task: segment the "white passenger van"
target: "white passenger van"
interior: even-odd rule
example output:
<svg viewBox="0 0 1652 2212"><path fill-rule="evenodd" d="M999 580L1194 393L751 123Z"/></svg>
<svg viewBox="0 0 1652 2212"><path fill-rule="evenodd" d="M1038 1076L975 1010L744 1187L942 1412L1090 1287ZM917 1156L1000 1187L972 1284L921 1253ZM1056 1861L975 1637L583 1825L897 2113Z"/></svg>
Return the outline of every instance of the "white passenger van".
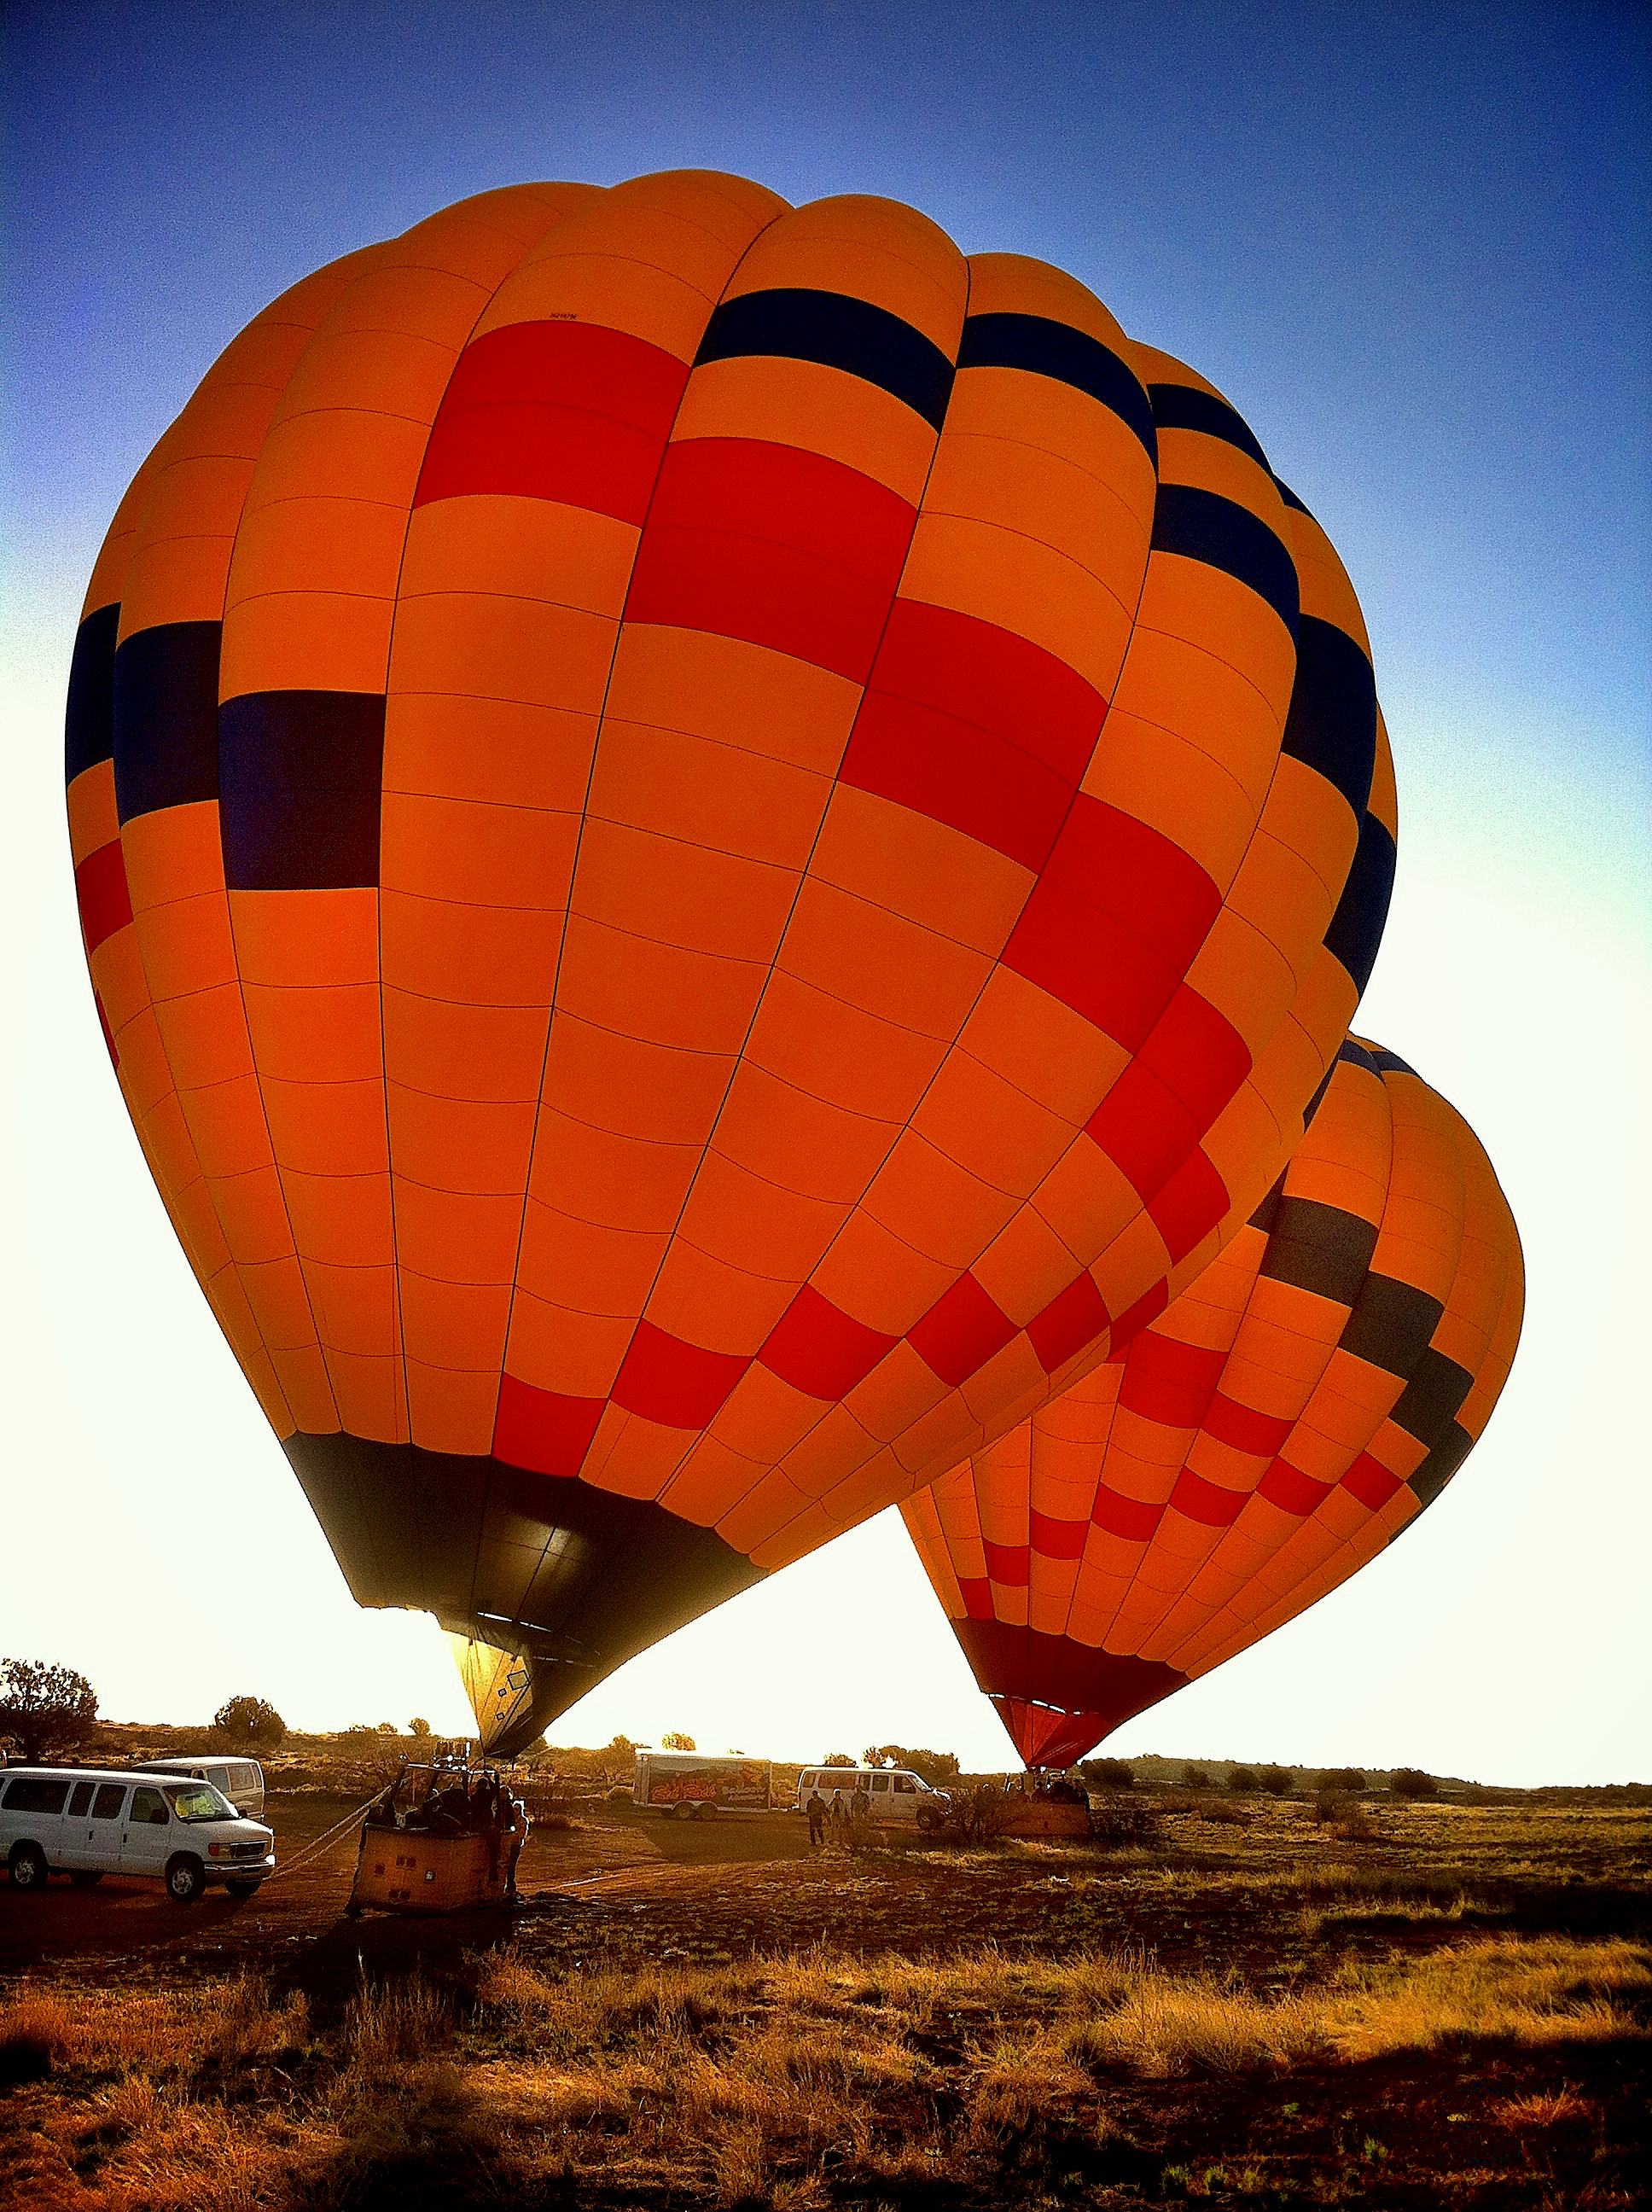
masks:
<svg viewBox="0 0 1652 2212"><path fill-rule="evenodd" d="M266 1782L260 1765L254 1759L201 1753L193 1757L172 1757L146 1761L144 1771L190 1777L210 1783L223 1795L243 1817L258 1821L263 1817Z"/></svg>
<svg viewBox="0 0 1652 2212"><path fill-rule="evenodd" d="M927 1833L943 1826L951 1807L948 1794L935 1790L915 1773L907 1770L839 1767L804 1768L798 1784L798 1809L805 1809L810 1797L817 1790L829 1809L834 1792L842 1792L846 1807L857 1789L866 1790L871 1803L870 1819L876 1824L914 1826Z"/></svg>
<svg viewBox="0 0 1652 2212"><path fill-rule="evenodd" d="M27 1893L44 1887L50 1873L66 1871L76 1887L90 1888L107 1872L160 1880L174 1902L185 1905L197 1899L210 1884L222 1884L233 1897L250 1898L275 1868L274 1837L268 1826L244 1819L212 1784L178 1775L86 1768L9 1767L0 1773L0 1849L13 1890Z"/></svg>

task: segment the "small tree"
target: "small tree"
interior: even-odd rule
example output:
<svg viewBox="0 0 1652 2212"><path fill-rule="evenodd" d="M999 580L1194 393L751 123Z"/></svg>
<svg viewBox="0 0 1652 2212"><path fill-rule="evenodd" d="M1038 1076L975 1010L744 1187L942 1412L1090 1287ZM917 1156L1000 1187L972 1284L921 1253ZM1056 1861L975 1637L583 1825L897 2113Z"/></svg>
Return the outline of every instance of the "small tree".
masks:
<svg viewBox="0 0 1652 2212"><path fill-rule="evenodd" d="M432 1728L428 1720L422 1717L415 1717L409 1722L409 1733L413 1738L421 1741L432 1735Z"/></svg>
<svg viewBox="0 0 1652 2212"><path fill-rule="evenodd" d="M608 1753L621 1759L631 1758L636 1747L631 1739L617 1732L606 1748Z"/></svg>
<svg viewBox="0 0 1652 2212"><path fill-rule="evenodd" d="M1293 1771L1276 1765L1269 1765L1260 1769L1258 1774L1259 1787L1265 1792L1277 1798L1282 1798L1291 1794L1294 1786Z"/></svg>
<svg viewBox="0 0 1652 2212"><path fill-rule="evenodd" d="M1134 1769L1129 1761L1115 1757L1105 1757L1084 1763L1080 1771L1090 1785L1101 1790L1127 1790L1133 1789L1135 1783Z"/></svg>
<svg viewBox="0 0 1652 2212"><path fill-rule="evenodd" d="M1186 1763L1182 1768L1181 1784L1184 1788L1193 1790L1205 1790L1211 1788L1211 1778L1207 1771L1200 1765L1194 1763Z"/></svg>
<svg viewBox="0 0 1652 2212"><path fill-rule="evenodd" d="M1424 1771L1406 1767L1394 1771L1389 1782L1390 1793L1397 1796L1412 1801L1437 1797L1439 1785L1436 1778Z"/></svg>
<svg viewBox="0 0 1652 2212"><path fill-rule="evenodd" d="M960 1763L957 1756L925 1748L890 1744L866 1748L861 1763L873 1767L891 1766L914 1771L932 1787L939 1788L956 1779L960 1771Z"/></svg>
<svg viewBox="0 0 1652 2212"><path fill-rule="evenodd" d="M287 1728L280 1714L269 1701L247 1693L229 1698L214 1717L213 1729L224 1740L234 1745L275 1750L283 1741Z"/></svg>
<svg viewBox="0 0 1652 2212"><path fill-rule="evenodd" d="M1321 1794L1358 1796L1366 1787L1364 1773L1350 1766L1340 1769L1325 1771L1319 1775L1317 1788Z"/></svg>
<svg viewBox="0 0 1652 2212"><path fill-rule="evenodd" d="M1228 1781L1228 1789L1235 1794L1255 1794L1260 1787L1259 1779L1254 1771L1247 1766L1236 1765L1230 1770Z"/></svg>
<svg viewBox="0 0 1652 2212"><path fill-rule="evenodd" d="M698 1749L694 1736L682 1731L674 1730L664 1734L660 1739L661 1748L668 1750L691 1753Z"/></svg>
<svg viewBox="0 0 1652 2212"><path fill-rule="evenodd" d="M86 1742L94 1729L99 1699L88 1680L71 1668L50 1662L10 1658L0 1662L0 1735L13 1739L27 1765L70 1753Z"/></svg>
<svg viewBox="0 0 1652 2212"><path fill-rule="evenodd" d="M855 1763L847 1753L839 1752L829 1754L821 1762L823 1766L835 1768L840 1767L846 1768L853 1766Z"/></svg>

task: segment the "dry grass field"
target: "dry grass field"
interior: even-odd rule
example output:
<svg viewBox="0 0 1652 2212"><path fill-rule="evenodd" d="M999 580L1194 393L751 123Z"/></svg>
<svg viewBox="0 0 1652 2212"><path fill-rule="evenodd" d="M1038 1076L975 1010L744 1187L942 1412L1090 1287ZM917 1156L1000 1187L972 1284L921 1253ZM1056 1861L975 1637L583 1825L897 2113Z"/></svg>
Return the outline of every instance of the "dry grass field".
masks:
<svg viewBox="0 0 1652 2212"><path fill-rule="evenodd" d="M137 1884L0 1899L0 2204L24 2208L554 2207L880 2208L1200 2203L1611 2209L1652 2203L1652 1806L1592 1796L1404 1805L1374 1797L1362 1820L1321 1826L1308 1802L1136 1793L1114 1844L808 1849L800 1820L777 1813L681 1825L592 1802L529 1846L523 1911L440 1921L342 1920L354 1844L321 1853L240 1908L216 1897L185 1913ZM347 1807L313 1790L271 1800L282 1850L291 1859Z"/></svg>

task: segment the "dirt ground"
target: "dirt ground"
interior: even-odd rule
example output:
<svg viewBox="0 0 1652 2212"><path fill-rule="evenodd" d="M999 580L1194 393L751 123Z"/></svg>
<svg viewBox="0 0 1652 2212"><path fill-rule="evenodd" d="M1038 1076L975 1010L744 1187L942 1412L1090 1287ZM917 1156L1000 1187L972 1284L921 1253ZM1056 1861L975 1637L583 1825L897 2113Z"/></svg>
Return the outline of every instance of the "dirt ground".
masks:
<svg viewBox="0 0 1652 2212"><path fill-rule="evenodd" d="M811 1847L796 1814L723 1813L709 1822L677 1822L624 1805L592 1804L534 1833L520 1865L521 1907L438 1919L344 1918L358 1831L305 1860L305 1850L352 1808L344 1797L301 1791L269 1801L282 1867L254 1899L173 1906L155 1885L109 1879L90 1893L57 1880L30 1898L0 1891L0 1999L28 1988L173 1988L248 1971L276 1992L301 1992L315 2021L342 2021L362 1988L420 1971L436 1986L460 1985L491 1955L554 1983L586 1972L727 1970L816 1950L835 1960L1120 1958L1275 2003L1334 1987L1351 1972L1486 1942L1652 1942L1652 1812L1550 1807L1382 1806L1372 1842L1338 1842L1299 1801L1230 1810L1169 1802L1150 1844L1119 1850L1022 1842L976 1850L896 1838L860 1855ZM1299 2064L1278 2078L1207 2068L1108 2086L1108 2139L1131 2147L1123 2168L1077 2166L1048 2201L1119 2205L1179 2197L1383 2205L1515 2205L1599 2212L1652 2203L1652 2017L1631 2032L1547 2043L1490 2033L1351 2064ZM980 2069L981 2027L960 2014L908 2039L946 2096L962 2097ZM822 2203L1042 2203L1006 2167L989 2184L930 2198L908 2186L862 2195L824 2165L811 2170ZM733 2203L636 2177L619 2196L593 2170L586 2186L545 2203ZM0 2089L0 2205L6 2203L4 2091ZM1548 2110L1542 2124L1508 2116Z"/></svg>

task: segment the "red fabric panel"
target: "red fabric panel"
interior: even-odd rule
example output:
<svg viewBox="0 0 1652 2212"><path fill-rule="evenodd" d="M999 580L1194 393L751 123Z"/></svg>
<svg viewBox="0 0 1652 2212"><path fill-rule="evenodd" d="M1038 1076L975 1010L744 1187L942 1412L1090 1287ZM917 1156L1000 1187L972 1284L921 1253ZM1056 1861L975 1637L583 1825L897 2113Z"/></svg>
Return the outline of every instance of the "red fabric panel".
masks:
<svg viewBox="0 0 1652 2212"><path fill-rule="evenodd" d="M1098 1736L1186 1683L1187 1677L1162 1662L1105 1651L1065 1637L986 1621L957 1624L957 1635L980 1686L996 1699L1017 1698L1091 1719Z"/></svg>
<svg viewBox="0 0 1652 2212"><path fill-rule="evenodd" d="M1127 1541L1147 1542L1155 1534L1164 1507L1126 1498L1102 1485L1099 1486L1090 1517L1093 1522L1106 1533Z"/></svg>
<svg viewBox="0 0 1652 2212"><path fill-rule="evenodd" d="M1403 1480L1367 1453L1362 1453L1341 1480L1341 1485L1372 1512L1377 1511L1404 1486Z"/></svg>
<svg viewBox="0 0 1652 2212"><path fill-rule="evenodd" d="M1218 1173L1202 1150L1196 1148L1149 1201L1147 1210L1165 1243L1172 1263L1180 1261L1220 1222L1230 1204L1229 1194Z"/></svg>
<svg viewBox="0 0 1652 2212"><path fill-rule="evenodd" d="M76 890L86 951L88 957L109 938L134 920L120 842L118 837L87 855L76 870Z"/></svg>
<svg viewBox="0 0 1652 2212"><path fill-rule="evenodd" d="M1029 1577L1029 1550L1027 1546L1006 1547L984 1541L984 1550L990 1578L993 1583L1010 1587L1027 1587Z"/></svg>
<svg viewBox="0 0 1652 2212"><path fill-rule="evenodd" d="M971 1274L966 1272L908 1333L908 1340L940 1380L957 1389L1015 1336L1017 1330Z"/></svg>
<svg viewBox="0 0 1652 2212"><path fill-rule="evenodd" d="M1151 1071L1187 1110L1199 1135L1202 1136L1241 1086L1251 1070L1251 1056L1242 1037L1224 1017L1185 982L1177 989L1143 1048L1137 1066Z"/></svg>
<svg viewBox="0 0 1652 2212"><path fill-rule="evenodd" d="M100 1027L113 1068L118 1073L120 1063L120 1057L100 994L94 987L94 1003Z"/></svg>
<svg viewBox="0 0 1652 2212"><path fill-rule="evenodd" d="M709 438L683 441L667 448L635 567L625 611L625 620L678 625L767 646L864 684L868 677L910 541L916 510L884 485L837 462L787 446L748 440Z"/></svg>
<svg viewBox="0 0 1652 2212"><path fill-rule="evenodd" d="M872 1370L899 1340L878 1333L848 1316L807 1283L802 1286L757 1355L766 1367L794 1387L825 1401L841 1400Z"/></svg>
<svg viewBox="0 0 1652 2212"><path fill-rule="evenodd" d="M1278 1452L1291 1433L1292 1422L1265 1415L1218 1392L1212 1398L1203 1418L1202 1426L1212 1437L1238 1450L1270 1458Z"/></svg>
<svg viewBox="0 0 1652 2212"><path fill-rule="evenodd" d="M1005 963L1090 1020L1131 1051L1140 1050L1220 908L1220 893L1202 868L1171 841L1121 811L1079 793L1003 956Z"/></svg>
<svg viewBox="0 0 1652 2212"><path fill-rule="evenodd" d="M839 779L943 822L1036 872L1044 866L1084 774L1106 712L1106 703L1093 687L1045 650L991 623L926 603L896 600Z"/></svg>
<svg viewBox="0 0 1652 2212"><path fill-rule="evenodd" d="M1150 1199L1166 1184L1189 1154L1200 1133L1187 1111L1155 1074L1138 1059L1125 1069L1086 1125L1086 1133L1119 1168L1144 1201Z"/></svg>
<svg viewBox="0 0 1652 2212"><path fill-rule="evenodd" d="M959 1587L965 1603L967 1618L973 1620L989 1621L994 1618L990 1581L985 1578L968 1578L959 1577Z"/></svg>
<svg viewBox="0 0 1652 2212"><path fill-rule="evenodd" d="M1178 1478L1170 1502L1172 1507L1187 1517L1210 1527L1223 1528L1232 1525L1248 1501L1248 1493L1234 1492L1209 1481L1188 1469L1184 1469Z"/></svg>
<svg viewBox="0 0 1652 2212"><path fill-rule="evenodd" d="M1086 1520L1073 1522L1047 1516L1034 1509L1030 1515L1031 1548L1045 1559L1070 1561L1081 1558L1090 1523Z"/></svg>
<svg viewBox="0 0 1652 2212"><path fill-rule="evenodd" d="M494 1456L509 1464L557 1477L576 1477L604 1410L604 1400L572 1397L534 1388L505 1373L501 1380L492 1448Z"/></svg>
<svg viewBox="0 0 1652 2212"><path fill-rule="evenodd" d="M718 1413L750 1364L749 1357L716 1352L684 1341L641 1319L638 1324L610 1395L615 1404L663 1425L686 1430L702 1429Z"/></svg>
<svg viewBox="0 0 1652 2212"><path fill-rule="evenodd" d="M1142 1416L1171 1428L1195 1431L1200 1425L1224 1364L1224 1354L1146 1331L1137 1336L1131 1346L1120 1393L1121 1404Z"/></svg>
<svg viewBox="0 0 1652 2212"><path fill-rule="evenodd" d="M641 525L689 371L675 356L631 335L594 325L560 319L514 325L489 332L466 349L458 362L432 429L413 505L473 493L513 494L566 502Z"/></svg>
<svg viewBox="0 0 1652 2212"><path fill-rule="evenodd" d="M1068 1713L1048 1705L1013 1698L999 1697L993 1699L1025 1766L1065 1768L1074 1765L1107 1734L1113 1724L1104 1715L1084 1712Z"/></svg>
<svg viewBox="0 0 1652 2212"><path fill-rule="evenodd" d="M1282 1510L1302 1518L1310 1514L1330 1495L1333 1486L1319 1482L1281 1459L1275 1458L1258 1486L1258 1494Z"/></svg>
<svg viewBox="0 0 1652 2212"><path fill-rule="evenodd" d="M1161 1280L1113 1322L1108 1363L1122 1362L1137 1334L1153 1322L1168 1304L1168 1284Z"/></svg>
<svg viewBox="0 0 1652 2212"><path fill-rule="evenodd" d="M1046 1373L1051 1373L1096 1340L1108 1326L1109 1317L1093 1277L1087 1272L1079 1275L1027 1325L1027 1335Z"/></svg>

